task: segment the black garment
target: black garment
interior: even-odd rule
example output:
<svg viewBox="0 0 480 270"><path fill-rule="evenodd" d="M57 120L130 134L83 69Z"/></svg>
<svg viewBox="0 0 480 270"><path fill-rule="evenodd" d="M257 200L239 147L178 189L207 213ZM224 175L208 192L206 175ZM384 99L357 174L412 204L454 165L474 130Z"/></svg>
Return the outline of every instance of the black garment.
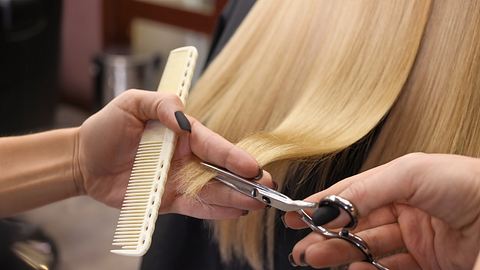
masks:
<svg viewBox="0 0 480 270"><path fill-rule="evenodd" d="M188 270L207 269L218 270L222 269L251 270L247 263L236 260L226 265L221 263L218 246L214 241L206 224L201 220L174 214L161 216L157 220L155 232L150 250L144 257L141 267L142 270L158 270L163 269ZM287 186L282 192L296 199L302 199L322 188L329 186L339 180L355 174L359 170L373 139L378 132L374 131L364 139L349 150L340 152L327 161L342 164L349 164L345 166L334 166L327 172L322 164L318 164L313 171L304 172L301 165L292 171L292 176L309 174L308 178L302 185L302 189L298 191L295 186ZM207 62L208 63L218 54L228 41L255 2L254 0L231 0L225 9L219 21ZM288 260L288 255L292 250L294 245L312 231L308 229L298 231L284 228L279 217L281 213L277 211L275 226L274 270L299 269L313 269L309 267L292 267ZM317 183L319 174L327 176L328 182L321 184Z"/></svg>

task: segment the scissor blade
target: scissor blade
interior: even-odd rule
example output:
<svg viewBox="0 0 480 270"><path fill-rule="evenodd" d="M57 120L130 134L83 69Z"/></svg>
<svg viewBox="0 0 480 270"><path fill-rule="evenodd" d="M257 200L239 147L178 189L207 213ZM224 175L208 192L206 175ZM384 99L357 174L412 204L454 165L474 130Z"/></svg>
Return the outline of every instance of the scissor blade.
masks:
<svg viewBox="0 0 480 270"><path fill-rule="evenodd" d="M316 208L318 204L317 203L307 202L299 200L293 200L287 196L277 191L256 182L250 181L232 173L226 170L207 163L201 162L202 165L216 172L217 175L214 178L245 195L249 196L275 208L286 212L309 208Z"/></svg>

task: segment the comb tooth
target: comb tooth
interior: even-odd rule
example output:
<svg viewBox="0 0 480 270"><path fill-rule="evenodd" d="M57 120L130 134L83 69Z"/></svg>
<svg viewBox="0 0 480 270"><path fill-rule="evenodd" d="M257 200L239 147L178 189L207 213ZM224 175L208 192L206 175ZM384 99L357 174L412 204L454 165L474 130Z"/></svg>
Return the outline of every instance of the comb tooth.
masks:
<svg viewBox="0 0 480 270"><path fill-rule="evenodd" d="M113 242L112 245L117 246L123 246L128 245L128 247L133 247L131 248L135 247L138 242L138 241L134 242L121 242L123 243L117 242Z"/></svg>
<svg viewBox="0 0 480 270"><path fill-rule="evenodd" d="M138 184L147 183L151 182L155 180L154 177L146 177L144 178L132 178L134 179L130 180L130 183L134 184Z"/></svg>
<svg viewBox="0 0 480 270"><path fill-rule="evenodd" d="M154 180L155 179L155 175L150 175L146 176L143 176L133 177L130 179L131 181L130 183L134 184L135 183L140 183L150 181L150 182ZM135 181L135 182L131 182L133 181Z"/></svg>
<svg viewBox="0 0 480 270"><path fill-rule="evenodd" d="M128 187L130 187L130 188L126 190L130 190L150 188L151 187L153 183L152 182L148 183L150 182L145 182L141 183L134 183Z"/></svg>
<svg viewBox="0 0 480 270"><path fill-rule="evenodd" d="M137 237L141 234L139 233L116 233L115 236L112 237L115 239L126 239L139 238Z"/></svg>
<svg viewBox="0 0 480 270"><path fill-rule="evenodd" d="M151 174L141 175L135 175L130 178L131 181L140 180L138 181L143 181L152 180L150 179L154 178L155 174L153 173L149 173Z"/></svg>
<svg viewBox="0 0 480 270"><path fill-rule="evenodd" d="M149 196L149 192L148 193L144 192L137 194L134 196L133 197L130 193L129 196L124 199L124 203L125 202L128 200L137 199L141 199L148 200ZM132 192L138 192L140 190L129 190ZM150 189L146 189L147 191L150 191ZM132 193L134 194L136 193Z"/></svg>
<svg viewBox="0 0 480 270"><path fill-rule="evenodd" d="M123 245L136 244L139 242L138 240L134 239L114 239L113 242L113 244Z"/></svg>
<svg viewBox="0 0 480 270"><path fill-rule="evenodd" d="M161 150L160 146L157 150L156 148L150 149L141 149L137 151L138 156L139 155L146 154L157 154L159 155Z"/></svg>
<svg viewBox="0 0 480 270"><path fill-rule="evenodd" d="M145 208L148 205L149 201L148 199L144 199L146 200L138 201L134 201L126 202L122 204L122 209L120 210L137 210Z"/></svg>
<svg viewBox="0 0 480 270"><path fill-rule="evenodd" d="M131 186L128 188L125 196L132 193L135 194L135 193L139 193L141 194L136 194L135 197L143 196L145 195L149 195L151 189L154 183L152 182L146 182L142 184L144 185ZM127 198L129 199L132 197L130 196ZM127 199L126 197L125 199Z"/></svg>
<svg viewBox="0 0 480 270"><path fill-rule="evenodd" d="M130 218L142 217L142 219L145 215L143 213L139 214L141 213L129 213L127 216L125 213L121 213L120 217L128 218L132 219Z"/></svg>
<svg viewBox="0 0 480 270"><path fill-rule="evenodd" d="M142 200L148 200L150 198L150 194L149 194L142 195L144 194L133 197L130 197L122 201L127 202L135 202L140 200L144 201Z"/></svg>
<svg viewBox="0 0 480 270"><path fill-rule="evenodd" d="M124 203L122 206L122 210L140 210L138 209L144 210L147 206L148 205L148 201L144 201L146 202L138 202Z"/></svg>
<svg viewBox="0 0 480 270"><path fill-rule="evenodd" d="M148 189L145 189L141 190L137 190L127 191L125 195L125 197L129 199L131 197L133 198L137 196L145 193L151 191Z"/></svg>
<svg viewBox="0 0 480 270"><path fill-rule="evenodd" d="M114 239L117 238L124 236L130 237L130 236L134 237L133 236L139 237L140 235L140 231L136 230L138 231L116 231L114 235Z"/></svg>
<svg viewBox="0 0 480 270"><path fill-rule="evenodd" d="M135 160L142 159L142 158L149 159L158 159L160 154L160 151L152 153L137 153L136 158L135 156Z"/></svg>
<svg viewBox="0 0 480 270"><path fill-rule="evenodd" d="M141 142L140 145L145 145L158 144L162 144L163 142L164 141L160 141L156 140L158 141L151 141Z"/></svg>
<svg viewBox="0 0 480 270"><path fill-rule="evenodd" d="M134 162L134 166L132 167L145 166L143 167L150 166L156 166L158 161L158 159L156 160L152 159L149 159L145 160L141 160L137 162Z"/></svg>
<svg viewBox="0 0 480 270"><path fill-rule="evenodd" d="M140 157L140 155L135 158L135 162L145 161L154 160L158 160L159 158L159 156L151 155L141 155Z"/></svg>
<svg viewBox="0 0 480 270"><path fill-rule="evenodd" d="M155 178L156 174L154 173L150 173L152 174L140 175L135 175L130 178L130 181L138 180L143 181L151 180Z"/></svg>
<svg viewBox="0 0 480 270"><path fill-rule="evenodd" d="M152 142L148 142L150 143L143 143L139 145L139 148L149 148L156 147L160 147L164 144L161 142L156 142L158 143Z"/></svg>
<svg viewBox="0 0 480 270"><path fill-rule="evenodd" d="M154 172L140 171L143 169L141 169L137 171L132 173L129 180L133 180L140 179L140 180L145 179L149 179L155 176L156 174L156 169Z"/></svg>
<svg viewBox="0 0 480 270"><path fill-rule="evenodd" d="M128 224L118 223L117 228L122 229L134 229L139 230L141 226L142 225Z"/></svg>
<svg viewBox="0 0 480 270"><path fill-rule="evenodd" d="M147 165L134 165L134 168L133 166L132 170L131 176L136 176L132 174L137 173L146 173L155 174L157 170L157 161L155 164L146 166Z"/></svg>
<svg viewBox="0 0 480 270"><path fill-rule="evenodd" d="M149 183L153 182L153 181L152 177L148 177L150 178L140 178L132 180L131 181L130 183L134 184L137 183Z"/></svg>
<svg viewBox="0 0 480 270"><path fill-rule="evenodd" d="M132 169L131 177L138 176L155 174L156 173L156 169L143 169L137 168L133 170Z"/></svg>
<svg viewBox="0 0 480 270"><path fill-rule="evenodd" d="M127 187L127 192L133 191L131 192L142 190L150 190L153 185L156 182L153 179L149 181L148 180L144 180L133 183Z"/></svg>
<svg viewBox="0 0 480 270"><path fill-rule="evenodd" d="M138 227L137 229L129 228L119 228L115 230L115 234L126 233L130 233L139 232Z"/></svg>
<svg viewBox="0 0 480 270"><path fill-rule="evenodd" d="M151 189L150 187L139 187L133 188L127 189L124 200L127 199L132 199L130 198L141 196L145 194L145 195L150 193Z"/></svg>
<svg viewBox="0 0 480 270"><path fill-rule="evenodd" d="M141 227L142 223L143 220L141 220L137 218L125 218L124 216L120 215L118 220L118 224L126 225L139 226Z"/></svg>
<svg viewBox="0 0 480 270"><path fill-rule="evenodd" d="M115 232L115 235L122 236L120 235L132 236L136 235L140 235L140 231L136 230L131 230L129 231L119 231Z"/></svg>

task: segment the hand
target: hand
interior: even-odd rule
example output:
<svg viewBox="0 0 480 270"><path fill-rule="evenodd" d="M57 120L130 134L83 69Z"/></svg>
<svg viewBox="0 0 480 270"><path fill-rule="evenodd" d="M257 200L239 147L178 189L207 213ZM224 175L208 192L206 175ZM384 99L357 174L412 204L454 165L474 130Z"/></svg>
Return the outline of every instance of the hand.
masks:
<svg viewBox="0 0 480 270"><path fill-rule="evenodd" d="M374 255L381 258L380 262L391 269L472 269L480 249L480 159L452 155L415 153L404 156L386 164L344 180L329 188L306 199L310 201L317 201L329 194L335 194L349 200L356 205L360 215L359 224L355 232L367 242ZM364 259L362 254L345 241L336 239L326 240L318 234L312 233L294 246L292 255L296 264L307 264L314 267L324 267L351 264L349 269L373 269L360 261ZM288 213L284 219L290 228L300 228L305 227L295 213ZM348 218L345 213L324 226L331 228L337 228L345 224Z"/></svg>
<svg viewBox="0 0 480 270"><path fill-rule="evenodd" d="M78 133L78 150L75 158L77 166L75 179L79 189L97 200L114 207L120 208L125 193L136 152L146 121L152 119L157 119L180 136L177 145L171 165L168 181L162 200L160 209L161 213L175 212L196 217L210 219L239 217L247 211L265 207L260 203L237 192L218 182L213 182L203 189L199 195L203 203L187 198L177 192L176 185L180 180L174 172L180 170L186 161L196 156L201 159L219 165L245 177L254 177L259 174L259 168L255 159L217 134L208 129L192 117L188 117L193 131L189 133L180 129L174 115L174 111L183 111L183 106L180 100L174 95L138 90L129 90L111 102L107 106L84 122ZM267 185L273 186L269 176L266 172L260 182Z"/></svg>

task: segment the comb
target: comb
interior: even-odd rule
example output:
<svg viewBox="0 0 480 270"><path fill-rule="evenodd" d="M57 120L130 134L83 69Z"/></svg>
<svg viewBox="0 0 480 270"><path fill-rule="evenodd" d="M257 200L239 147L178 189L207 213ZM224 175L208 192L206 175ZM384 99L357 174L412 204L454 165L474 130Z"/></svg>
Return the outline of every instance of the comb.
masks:
<svg viewBox="0 0 480 270"><path fill-rule="evenodd" d="M167 128L158 121L151 120L147 122L145 129L142 135L136 155L114 236L113 245L117 247L110 252L129 256L143 256L149 248L166 182L171 159L173 155L177 138L175 133ZM184 104L188 95L198 51L193 47L181 47L170 52L157 92L176 93Z"/></svg>

